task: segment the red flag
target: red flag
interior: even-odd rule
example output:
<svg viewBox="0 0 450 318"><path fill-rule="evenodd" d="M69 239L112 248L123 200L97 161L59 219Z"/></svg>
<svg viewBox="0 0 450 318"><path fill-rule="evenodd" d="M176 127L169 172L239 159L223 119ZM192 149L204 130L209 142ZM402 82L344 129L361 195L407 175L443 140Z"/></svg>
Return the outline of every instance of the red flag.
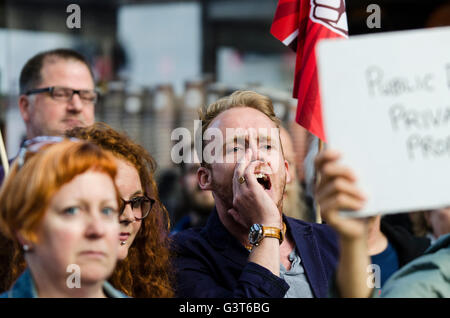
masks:
<svg viewBox="0 0 450 318"><path fill-rule="evenodd" d="M279 0L271 28L271 34L279 40L297 52L293 95L298 101L296 120L299 124L324 141L325 137L323 128L317 72L315 49L316 43L321 39L327 38L348 37L348 31L344 0Z"/></svg>

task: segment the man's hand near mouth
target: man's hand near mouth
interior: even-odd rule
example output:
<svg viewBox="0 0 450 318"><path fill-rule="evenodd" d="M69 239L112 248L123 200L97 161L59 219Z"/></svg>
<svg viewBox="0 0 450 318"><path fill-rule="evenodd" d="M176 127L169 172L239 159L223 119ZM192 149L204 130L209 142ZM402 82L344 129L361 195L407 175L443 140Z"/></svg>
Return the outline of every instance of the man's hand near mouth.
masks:
<svg viewBox="0 0 450 318"><path fill-rule="evenodd" d="M228 211L235 221L243 226L248 230L254 223L281 228L281 223L282 219L281 214L276 204L270 195L271 186L270 179L266 173L255 173L255 171L261 170L261 165L265 163L260 160L250 161L252 156L251 149L248 149L245 156L242 161L237 164L235 170L233 178L233 208ZM262 174L266 176L265 185L260 183L257 179ZM238 179L244 176L245 182L241 184Z"/></svg>
<svg viewBox="0 0 450 318"><path fill-rule="evenodd" d="M282 218L281 213L274 201L269 194L270 188L267 189L259 183L257 179L260 173L255 173L264 162L260 160L250 161L251 157L251 151L249 148L244 159L236 165L233 178L233 208L228 210L228 212L236 222L240 224L248 231L253 224L260 224L270 227L282 228ZM268 257L268 255L279 255L280 251L279 239L267 237L258 246L254 246L248 260L269 269L274 274L279 276L280 264L280 257ZM245 177L245 182L239 183L239 177Z"/></svg>

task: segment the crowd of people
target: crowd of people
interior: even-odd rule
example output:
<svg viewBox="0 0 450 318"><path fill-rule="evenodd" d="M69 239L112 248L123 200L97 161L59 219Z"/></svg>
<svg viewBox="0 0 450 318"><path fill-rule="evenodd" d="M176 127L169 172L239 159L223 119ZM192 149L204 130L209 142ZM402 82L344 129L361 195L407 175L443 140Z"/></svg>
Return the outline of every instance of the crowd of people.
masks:
<svg viewBox="0 0 450 318"><path fill-rule="evenodd" d="M10 160L11 167L7 175L0 170L0 297L130 297L149 298L192 297L297 298L344 297L450 297L450 208L403 214L413 223L413 231L380 215L368 218L350 218L339 215L340 210L360 211L366 198L357 185L357 178L352 170L339 162L340 155L336 150L324 149L315 157L315 171L320 177L315 185L314 203L307 202L305 190L297 175L291 138L276 115L270 98L251 91L237 91L201 108L198 116L202 123L202 136L221 135L223 139L202 138L201 150L209 150L216 160L192 160L180 163L177 178L183 204L171 204L170 211L166 208L155 178L157 163L145 149L125 134L94 120L95 104L99 97L91 68L82 55L70 49L56 49L35 55L25 64L20 75L19 109L26 127L26 138L16 156ZM199 157L193 144L189 146L190 158ZM316 203L320 210L323 223L316 222ZM378 268L379 276L367 268Z"/></svg>

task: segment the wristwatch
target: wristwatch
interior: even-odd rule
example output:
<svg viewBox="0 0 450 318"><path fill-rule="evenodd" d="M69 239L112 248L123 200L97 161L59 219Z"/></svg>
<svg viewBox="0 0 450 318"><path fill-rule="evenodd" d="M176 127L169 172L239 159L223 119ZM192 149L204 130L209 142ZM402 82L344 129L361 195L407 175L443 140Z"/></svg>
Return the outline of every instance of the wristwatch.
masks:
<svg viewBox="0 0 450 318"><path fill-rule="evenodd" d="M285 231L285 225L283 221L283 230L280 229L275 227L270 227L264 226L261 224L253 224L250 229L249 236L248 235L249 243L253 246L258 246L261 241L266 237L273 237L278 239L280 244L283 242Z"/></svg>

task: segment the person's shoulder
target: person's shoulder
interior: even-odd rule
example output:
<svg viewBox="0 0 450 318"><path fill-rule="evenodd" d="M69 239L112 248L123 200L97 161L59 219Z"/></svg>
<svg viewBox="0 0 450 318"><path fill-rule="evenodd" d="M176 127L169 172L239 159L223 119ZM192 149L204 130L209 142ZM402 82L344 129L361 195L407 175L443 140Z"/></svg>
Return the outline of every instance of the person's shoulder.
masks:
<svg viewBox="0 0 450 318"><path fill-rule="evenodd" d="M382 297L450 297L450 284L447 283L450 281L450 247L447 245L426 254L416 259L405 266L398 271L391 277L383 288Z"/></svg>

